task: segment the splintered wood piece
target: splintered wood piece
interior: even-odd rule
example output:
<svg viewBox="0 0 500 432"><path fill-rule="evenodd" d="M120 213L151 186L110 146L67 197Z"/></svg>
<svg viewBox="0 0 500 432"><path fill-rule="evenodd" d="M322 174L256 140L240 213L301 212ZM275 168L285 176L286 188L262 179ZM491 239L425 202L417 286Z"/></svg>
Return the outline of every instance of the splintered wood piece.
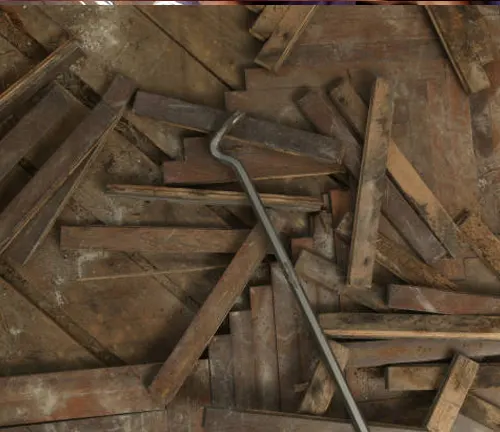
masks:
<svg viewBox="0 0 500 432"><path fill-rule="evenodd" d="M61 230L60 247L64 250L94 249L123 252L180 253L233 253L237 251L248 236L250 231L245 229L230 230L226 229L139 227L110 227L94 226L82 227L62 226Z"/></svg>
<svg viewBox="0 0 500 432"><path fill-rule="evenodd" d="M208 348L208 354L210 370L210 380L212 400L213 405L224 407L232 407L235 405L234 384L233 359L232 341L230 335L222 335L220 336L214 336Z"/></svg>
<svg viewBox="0 0 500 432"><path fill-rule="evenodd" d="M446 339L478 339L500 341L500 316L474 316L468 315L384 314L360 313L362 314L337 313L320 315L320 322L326 334L338 337L385 338L415 338Z"/></svg>
<svg viewBox="0 0 500 432"><path fill-rule="evenodd" d="M304 395L299 408L299 413L318 415L323 415L329 407L335 392L335 384L332 379L330 374L322 361L319 361L315 369L305 394ZM344 346L333 341L330 341L330 346L342 370L344 370L349 360L349 350Z"/></svg>
<svg viewBox="0 0 500 432"><path fill-rule="evenodd" d="M484 295L475 295L471 294L445 291L431 288L407 285L390 285L388 288L388 305L391 309L408 310L441 314L482 315L500 315L500 297L495 297Z"/></svg>
<svg viewBox="0 0 500 432"><path fill-rule="evenodd" d="M394 181L413 204L414 208L427 224L437 238L453 257L460 256L464 249L463 245L460 239L460 233L458 228L451 217L446 211L440 202L425 183L413 166L400 150L392 138L388 151L387 168ZM330 93L331 99L356 133L361 137L365 136L368 113L367 106L356 92L348 80L342 79Z"/></svg>
<svg viewBox="0 0 500 432"><path fill-rule="evenodd" d="M289 7L288 5L269 5L264 7L264 8L249 30L250 34L259 40L264 41L268 39L273 33L275 29L285 14Z"/></svg>
<svg viewBox="0 0 500 432"><path fill-rule="evenodd" d="M428 417L425 423L426 429L431 432L446 432L451 431L479 368L479 364L468 358L458 353L454 358L441 388L436 397Z"/></svg>
<svg viewBox="0 0 500 432"><path fill-rule="evenodd" d="M266 255L268 248L267 238L261 226L257 225L250 233L213 289L174 349L149 387L149 390L163 400L166 405L173 399L214 335L229 312L234 303L243 290L258 266ZM284 220L274 214L270 214L275 228L279 232L284 228Z"/></svg>
<svg viewBox="0 0 500 432"><path fill-rule="evenodd" d="M162 186L124 185L113 184L107 186L107 193L111 195L141 199L146 200L162 200L182 203L204 205L245 206L250 206L250 202L245 193L241 192L210 190L167 187ZM321 210L323 206L322 202L319 198L304 196L293 196L273 194L260 194L261 200L266 207L284 209L303 212L316 212Z"/></svg>
<svg viewBox="0 0 500 432"><path fill-rule="evenodd" d="M34 176L18 195L10 202L0 215L0 252L4 251L11 242L59 188L95 148L99 142L100 138L115 125L116 119L120 117L125 109L136 88L134 83L125 77L116 76L103 99L79 125Z"/></svg>
<svg viewBox="0 0 500 432"><path fill-rule="evenodd" d="M255 63L269 70L277 72L290 54L295 44L309 23L318 6L295 6L287 9L271 35L255 59Z"/></svg>
<svg viewBox="0 0 500 432"><path fill-rule="evenodd" d="M461 414L476 421L481 424L494 430L498 430L500 426L500 407L497 406L473 394L469 393L464 402L461 409Z"/></svg>
<svg viewBox="0 0 500 432"><path fill-rule="evenodd" d="M273 292L270 286L250 287L250 300L251 306L254 348L256 385L256 391L259 409L270 410L279 410L280 405L279 390L279 380L278 363L276 339L276 329L274 315L274 307Z"/></svg>
<svg viewBox="0 0 500 432"><path fill-rule="evenodd" d="M209 432L225 432L242 431L253 432L261 430L264 424L267 431L322 432L352 432L353 428L352 423L348 421L336 420L315 416L309 416L293 414L286 414L278 412L240 411L219 408L207 407L204 413L204 431ZM370 431L375 432L415 432L415 428L402 426L370 426Z"/></svg>
<svg viewBox="0 0 500 432"><path fill-rule="evenodd" d="M251 311L237 311L229 313L229 320L230 324L232 345L234 378L235 400L235 407L242 409L256 409L257 405L256 382L254 362L253 333Z"/></svg>
<svg viewBox="0 0 500 432"><path fill-rule="evenodd" d="M25 103L43 87L55 79L57 75L61 73L73 63L83 56L83 52L75 41L68 41L54 51L28 73L10 87L0 95L0 119L4 119L8 116L21 105Z"/></svg>
<svg viewBox="0 0 500 432"><path fill-rule="evenodd" d="M448 368L447 364L437 364L434 365L390 366L386 368L386 381L387 389L391 391L422 391L438 389L446 376ZM486 364L482 363L479 368L478 372L471 386L471 389L492 388L500 387L500 364Z"/></svg>
<svg viewBox="0 0 500 432"><path fill-rule="evenodd" d="M288 127L275 123L257 119L250 117L246 117L239 122L229 133L223 141L223 146L226 141L236 141L295 155L311 157L321 162L333 163L341 165L344 153L342 143L337 140L317 134ZM134 104L134 111L137 115L144 116L163 121L175 126L206 133L212 133L217 131L228 117L228 112L206 106L193 104L181 100L145 92L138 92Z"/></svg>
<svg viewBox="0 0 500 432"><path fill-rule="evenodd" d="M490 82L487 74L478 55L479 51L484 52L483 46L487 46L489 41L489 35L477 31L479 26L474 21L480 19L480 15L475 8L451 7L442 8L435 6L426 6L426 9L452 65L464 89L468 94L475 93L490 87Z"/></svg>
<svg viewBox="0 0 500 432"><path fill-rule="evenodd" d="M382 213L405 239L408 243L426 263L431 264L446 255L446 251L429 228L407 201L390 178L386 177L385 193L382 200ZM362 150L358 134L354 134L347 126L346 121L331 104L320 90L310 90L296 102L303 113L314 125L319 132L325 135L339 138L344 142L345 150L344 163L354 179L359 179ZM336 219L334 214L334 226L338 225L341 219Z"/></svg>
<svg viewBox="0 0 500 432"><path fill-rule="evenodd" d="M464 239L483 262L489 267L498 275L500 275L500 240L494 235L483 221L480 216L476 214L469 213L464 215L458 223Z"/></svg>
<svg viewBox="0 0 500 432"><path fill-rule="evenodd" d="M379 78L375 81L368 117L368 122L363 151L351 243L347 282L351 286L359 288L371 288L375 263L376 245L382 199L385 192L387 152L391 135L394 104L394 96L389 84L384 80Z"/></svg>

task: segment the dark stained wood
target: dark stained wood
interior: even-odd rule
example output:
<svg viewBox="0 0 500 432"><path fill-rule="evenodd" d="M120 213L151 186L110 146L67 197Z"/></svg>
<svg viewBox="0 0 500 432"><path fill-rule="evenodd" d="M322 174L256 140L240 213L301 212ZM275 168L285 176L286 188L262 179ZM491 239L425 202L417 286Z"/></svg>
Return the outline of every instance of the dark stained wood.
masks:
<svg viewBox="0 0 500 432"><path fill-rule="evenodd" d="M276 328L274 314L274 307L273 292L270 286L250 287L250 300L252 317L253 337L253 355L255 359L255 376L256 384L257 408L267 410L279 410L280 405L279 390L279 380L276 335Z"/></svg>
<svg viewBox="0 0 500 432"><path fill-rule="evenodd" d="M23 190L4 210L0 215L1 226L0 231L0 251L4 251L14 238L26 225L41 208L53 194L76 169L89 153L94 149L102 135L114 126L116 119L120 117L135 89L135 84L121 76L117 76L104 98L74 131L36 174Z"/></svg>
<svg viewBox="0 0 500 432"><path fill-rule="evenodd" d="M461 354L457 354L453 360L445 379L436 397L430 412L425 423L426 429L431 432L444 432L451 431L479 368L479 364Z"/></svg>
<svg viewBox="0 0 500 432"><path fill-rule="evenodd" d="M286 10L282 18L272 33L255 59L255 63L269 70L276 72L279 70L290 54L295 44L303 32L316 11L317 6L297 6Z"/></svg>
<svg viewBox="0 0 500 432"><path fill-rule="evenodd" d="M448 367L446 364L437 364L435 365L390 366L386 368L387 389L391 391L415 391L434 390L439 388L447 373ZM500 387L500 364L490 364L482 363L479 368L478 372L471 386L471 389L492 388Z"/></svg>
<svg viewBox="0 0 500 432"><path fill-rule="evenodd" d="M492 60L483 61L489 56L486 51L491 49L491 40L488 34L480 27L481 13L475 8L455 7L439 8L435 6L426 6L426 9L453 67L466 93L475 93L490 87L490 81L482 65Z"/></svg>
<svg viewBox="0 0 500 432"><path fill-rule="evenodd" d="M174 202L190 204L211 205L240 206L250 206L250 202L243 192L225 191L200 189L178 188L159 186L127 185L107 185L107 193L111 195L127 197L145 200L163 200ZM303 196L292 196L273 194L260 194L261 199L266 207L288 209L293 211L316 212L322 209L323 203L319 198Z"/></svg>
<svg viewBox="0 0 500 432"><path fill-rule="evenodd" d="M298 411L304 414L323 415L327 410L333 398L336 388L335 384L332 379L330 374L324 365L324 363L320 360L317 365L310 380L308 387L303 397ZM342 370L344 370L349 360L349 350L342 345L330 340L330 346Z"/></svg>
<svg viewBox="0 0 500 432"><path fill-rule="evenodd" d="M431 264L446 254L445 250L437 239L395 186L388 176L385 187L386 191L382 200L382 213L413 248L427 263ZM337 110L327 101L321 90L310 90L296 102L303 113L315 126L318 131L326 135L338 137L345 143L345 154L344 163L351 174L355 179L359 179L362 149L360 143L349 129Z"/></svg>
<svg viewBox="0 0 500 432"><path fill-rule="evenodd" d="M68 41L54 51L21 79L11 86L0 97L0 118L3 119L9 115L18 107L29 100L36 92L56 78L57 75L62 72L83 55L82 51L76 42L72 41Z"/></svg>
<svg viewBox="0 0 500 432"><path fill-rule="evenodd" d="M214 406L227 407L232 407L235 405L234 384L233 357L232 341L230 335L220 335L213 338L208 348L208 352L210 372L211 399Z"/></svg>
<svg viewBox="0 0 500 432"><path fill-rule="evenodd" d="M500 326L500 317L492 316L446 315L441 316L420 314L358 314L339 313L335 314L320 314L320 322L326 334L332 335L336 337L387 338L470 339L477 339L499 341L500 337L498 330Z"/></svg>
<svg viewBox="0 0 500 432"><path fill-rule="evenodd" d="M267 40L271 35L283 17L289 6L285 5L267 5L261 12L258 17L250 28L249 31L251 35L260 40L263 41Z"/></svg>
<svg viewBox="0 0 500 432"><path fill-rule="evenodd" d="M161 398L167 404L173 399L185 380L192 370L193 366L209 343L257 267L265 256L268 248L267 238L258 224L252 231L236 254L219 281L213 289L176 346L149 387L151 392ZM282 221L275 217L274 222L278 233L283 228Z"/></svg>
<svg viewBox="0 0 500 432"><path fill-rule="evenodd" d="M226 230L195 228L132 227L76 227L62 226L61 231L61 249L66 250L91 249L126 252L171 253L233 253L238 250L249 234L249 230Z"/></svg>
<svg viewBox="0 0 500 432"><path fill-rule="evenodd" d="M484 295L476 295L465 293L452 292L439 290L431 288L407 285L390 285L388 288L388 306L393 309L406 310L441 314L482 315L495 315L500 314L500 298Z"/></svg>
<svg viewBox="0 0 500 432"><path fill-rule="evenodd" d="M351 194L349 190L334 189L329 192L330 209L332 216L332 225L335 229L342 219L345 214L351 210Z"/></svg>
<svg viewBox="0 0 500 432"><path fill-rule="evenodd" d="M248 412L214 408L205 408L204 427L206 432L229 432L237 430L239 431L252 432L261 431L264 424L266 432L275 432L287 430L292 430L295 432L308 432L312 430L316 432L325 432L334 430L337 432L348 432L352 431L352 424L347 421L343 421L328 419L316 416L305 416L272 412L262 412L256 411ZM370 430L374 432L414 432L415 428L409 428L402 426L371 426Z"/></svg>
<svg viewBox="0 0 500 432"><path fill-rule="evenodd" d="M461 414L476 421L481 424L496 431L500 426L500 408L497 406L473 394L469 393L464 402L461 409Z"/></svg>
<svg viewBox="0 0 500 432"><path fill-rule="evenodd" d="M379 78L374 85L368 116L368 121L362 158L352 234L351 238L350 257L347 278L347 284L359 288L367 288L371 287L375 262L377 236L382 198L385 193L387 152L391 135L394 104L393 91L388 82Z"/></svg>
<svg viewBox="0 0 500 432"><path fill-rule="evenodd" d="M342 143L336 140L316 134L253 118L247 116L232 129L225 140L229 141L233 140L287 153L311 157L323 162L330 162L336 164L341 164L344 151ZM181 100L144 92L138 92L134 104L134 112L138 115L164 121L172 125L205 133L209 133L217 131L229 115L224 111L201 105L192 104Z"/></svg>

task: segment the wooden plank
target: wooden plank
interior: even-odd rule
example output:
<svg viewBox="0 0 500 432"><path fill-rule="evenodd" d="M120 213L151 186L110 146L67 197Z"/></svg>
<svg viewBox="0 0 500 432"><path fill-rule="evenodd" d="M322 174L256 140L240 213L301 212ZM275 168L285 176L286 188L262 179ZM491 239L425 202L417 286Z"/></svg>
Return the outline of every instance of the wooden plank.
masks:
<svg viewBox="0 0 500 432"><path fill-rule="evenodd" d="M427 362L445 360L450 360L453 356L455 352L460 352L469 357L480 359L484 357L494 357L500 354L500 343L492 341L477 341L446 339L439 340L421 339L399 339L397 340L386 340L362 342L346 342L344 345L350 350L350 355L348 367L373 367L378 366L420 362Z"/></svg>
<svg viewBox="0 0 500 432"><path fill-rule="evenodd" d="M382 198L385 193L385 177L387 157L387 151L391 135L392 125L392 118L394 107L394 96L390 86L385 80L378 78L374 86L368 116L368 121L362 158L352 234L351 238L350 257L347 278L347 284L359 288L369 288L372 283L375 260L377 236Z"/></svg>
<svg viewBox="0 0 500 432"><path fill-rule="evenodd" d="M233 358L232 340L230 335L220 335L213 338L208 348L208 352L210 372L211 394L212 403L214 406L231 407L235 406L234 383Z"/></svg>
<svg viewBox="0 0 500 432"><path fill-rule="evenodd" d="M388 288L388 306L392 309L408 310L441 314L482 315L496 315L500 314L500 297L495 297L484 295L476 295L464 293L444 291L425 287L401 285L390 285Z"/></svg>
<svg viewBox="0 0 500 432"><path fill-rule="evenodd" d="M290 54L295 44L302 34L316 11L317 6L297 6L286 10L283 17L279 22L277 26L255 59L255 63L269 70L276 72L279 70Z"/></svg>
<svg viewBox="0 0 500 432"><path fill-rule="evenodd" d="M16 109L21 105L25 103L43 87L55 79L57 75L62 72L78 59L84 55L76 42L72 41L68 41L59 47L23 77L1 94L0 99L0 118L3 119L10 115Z"/></svg>
<svg viewBox="0 0 500 432"><path fill-rule="evenodd" d="M250 206L250 203L245 193L241 192L183 188L176 188L163 186L108 184L106 190L109 195L127 197L145 200L163 200L171 202L187 204L212 205L239 206ZM323 206L322 202L319 198L304 196L293 196L274 194L260 194L261 200L266 207L282 209L288 209L292 211L309 212L316 212L321 210Z"/></svg>
<svg viewBox="0 0 500 432"><path fill-rule="evenodd" d="M335 314L320 314L320 322L326 334L338 337L387 338L419 338L442 339L478 339L500 341L500 317L492 316L448 315L443 316L419 314L358 314L339 313Z"/></svg>
<svg viewBox="0 0 500 432"><path fill-rule="evenodd" d="M256 38L262 41L266 40L270 37L288 9L290 7L286 5L269 5L264 7L264 8L258 17L249 30L250 34Z"/></svg>
<svg viewBox="0 0 500 432"><path fill-rule="evenodd" d="M412 204L415 209L431 229L434 234L453 257L459 256L464 252L464 247L460 239L460 232L453 220L433 193L423 181L418 173L392 139L388 151L387 168L393 179ZM353 129L360 137L364 137L365 133L368 110L365 104L347 80L342 80L330 93L331 99Z"/></svg>
<svg viewBox="0 0 500 432"><path fill-rule="evenodd" d="M98 226L80 227L62 226L60 244L62 250L97 249L101 250L125 252L172 253L233 253L238 250L250 232L244 229L239 230L192 228L133 227L102 227Z"/></svg>
<svg viewBox="0 0 500 432"><path fill-rule="evenodd" d="M117 117L120 117L135 89L135 84L121 76L117 76L103 99L73 132L37 173L23 190L4 210L0 215L0 251L4 251L14 238L26 225L54 193L75 170L78 166L95 147L103 134L113 127Z"/></svg>
<svg viewBox="0 0 500 432"><path fill-rule="evenodd" d="M280 405L279 390L279 380L276 335L276 328L274 314L274 307L273 292L270 286L250 287L250 298L252 318L253 336L253 345L255 360L256 391L257 395L258 409L271 410L279 410Z"/></svg>
<svg viewBox="0 0 500 432"><path fill-rule="evenodd" d="M235 396L235 406L240 409L256 409L258 404L256 389L255 356L253 345L254 336L252 326L252 318L250 310L231 312L229 315L233 355L234 384Z"/></svg>
<svg viewBox="0 0 500 432"><path fill-rule="evenodd" d="M292 238L290 241L290 248L292 261L295 262L298 258L302 250L307 250L313 253L314 249L313 237L301 237L299 238Z"/></svg>
<svg viewBox="0 0 500 432"><path fill-rule="evenodd" d="M221 324L257 267L265 256L268 248L267 238L258 224L252 231L236 254L219 281L213 289L174 349L149 387L151 392L161 398L167 404L173 399L184 381L192 370L193 366L205 349ZM283 221L273 215L273 221L278 232L283 228Z"/></svg>
<svg viewBox="0 0 500 432"><path fill-rule="evenodd" d="M303 397L298 411L304 414L323 415L327 410L333 398L336 388L335 384L332 379L330 374L321 360L318 363L310 380L309 385ZM349 360L349 350L342 345L330 340L330 346L343 372Z"/></svg>
<svg viewBox="0 0 500 432"><path fill-rule="evenodd" d="M386 367L386 379L387 389L391 391L421 391L438 389L447 375L448 365L444 364L429 365L393 366ZM492 388L500 387L500 365L497 363L487 364L489 363L482 363L474 380L471 385L471 389Z"/></svg>
<svg viewBox="0 0 500 432"><path fill-rule="evenodd" d="M316 134L287 127L279 124L256 119L251 117L246 117L233 128L227 136L224 141L229 141L233 140L291 154L310 157L323 162L329 162L341 165L344 151L342 143L336 140ZM134 104L134 110L135 114L163 121L176 126L205 133L209 133L217 131L229 115L224 111L201 105L192 104L181 100L145 92L138 92Z"/></svg>
<svg viewBox="0 0 500 432"><path fill-rule="evenodd" d="M497 406L473 394L469 393L466 398L461 409L461 414L478 422L494 430L498 430L500 426L500 408Z"/></svg>
<svg viewBox="0 0 500 432"><path fill-rule="evenodd" d="M491 231L478 214L466 213L460 217L458 224L464 239L478 256L489 268L495 272L497 276L500 275L500 241Z"/></svg>
<svg viewBox="0 0 500 432"><path fill-rule="evenodd" d="M262 412L256 411L248 412L207 407L205 410L204 421L203 425L206 432L229 432L237 430L243 432L257 432L262 430L262 425L266 425L266 431L273 432L277 432L287 430L292 430L295 432L306 432L314 430L316 432L328 432L333 430L336 432L352 432L352 424L348 421L342 421L329 419L316 416L306 416L294 414L286 414L274 412ZM377 432L415 432L415 429L402 426L374 426L370 426L370 431Z"/></svg>
<svg viewBox="0 0 500 432"><path fill-rule="evenodd" d="M451 7L442 9L435 6L426 6L427 11L437 33L455 71L464 89L468 93L475 93L490 87L490 82L485 70L482 67L482 62L478 55L478 50L484 53L484 48L480 45L487 46L490 41L488 35L484 34L479 34L477 26L474 21L480 19L480 13L474 8Z"/></svg>
<svg viewBox="0 0 500 432"><path fill-rule="evenodd" d="M434 235L402 195L388 176L385 187L386 191L382 200L382 214L397 230L426 263L431 264L445 255L446 251ZM313 123L318 131L324 135L339 137L345 144L345 155L344 162L350 173L355 179L359 178L362 151L360 142L347 126L338 111L326 99L322 91L318 90L310 90L296 102L305 116Z"/></svg>
<svg viewBox="0 0 500 432"><path fill-rule="evenodd" d="M444 432L451 431L470 388L474 380L479 368L479 364L468 358L458 353L453 360L446 377L435 399L433 406L425 423L426 429L432 432Z"/></svg>

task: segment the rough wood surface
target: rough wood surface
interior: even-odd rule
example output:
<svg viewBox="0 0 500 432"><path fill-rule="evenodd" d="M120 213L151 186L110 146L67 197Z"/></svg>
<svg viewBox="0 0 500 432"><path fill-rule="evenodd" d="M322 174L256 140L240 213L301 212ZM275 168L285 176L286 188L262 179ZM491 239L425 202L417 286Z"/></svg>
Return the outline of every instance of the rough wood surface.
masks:
<svg viewBox="0 0 500 432"><path fill-rule="evenodd" d="M210 372L210 383L212 400L213 406L228 407L232 407L235 405L234 384L233 358L232 341L230 335L220 335L213 338L208 348L208 353Z"/></svg>
<svg viewBox="0 0 500 432"><path fill-rule="evenodd" d="M249 30L250 34L259 40L264 41L268 39L274 31L277 26L290 6L284 5L269 5L264 7L264 8L255 21Z"/></svg>
<svg viewBox="0 0 500 432"><path fill-rule="evenodd" d="M499 329L500 325L500 317L492 316L448 315L438 316L434 315L386 314L358 314L339 313L335 314L320 314L320 322L326 334L338 337L385 338L419 338L442 339L477 339L499 341L500 337Z"/></svg>
<svg viewBox="0 0 500 432"><path fill-rule="evenodd" d="M255 63L269 70L276 72L279 70L288 57L295 44L303 32L316 11L317 6L297 6L292 8L288 8L259 53L255 59Z"/></svg>
<svg viewBox="0 0 500 432"><path fill-rule="evenodd" d="M316 134L253 118L247 116L233 128L223 142L233 140L270 149L292 154L311 157L323 162L329 162L341 165L344 151L342 143L336 140ZM209 134L218 130L228 116L227 112L205 106L192 104L181 100L144 92L138 92L134 104L134 111L137 115L148 117L166 122L172 125Z"/></svg>
<svg viewBox="0 0 500 432"><path fill-rule="evenodd" d="M495 315L500 314L500 298L484 295L476 295L465 293L452 292L439 290L425 287L401 285L390 285L388 288L388 305L391 309L408 310L441 314L482 315Z"/></svg>
<svg viewBox="0 0 500 432"><path fill-rule="evenodd" d="M425 423L426 429L432 432L444 432L451 431L470 388L474 380L480 365L469 358L459 354L454 358L445 379L437 395L428 417Z"/></svg>
<svg viewBox="0 0 500 432"><path fill-rule="evenodd" d="M485 426L494 430L498 430L500 427L500 408L497 406L473 394L469 393L466 398L462 406L461 411L462 415L470 418Z"/></svg>
<svg viewBox="0 0 500 432"><path fill-rule="evenodd" d="M226 230L195 228L132 227L76 227L62 226L60 244L62 250L71 250L88 249L126 252L169 253L234 253L239 249L249 234L249 230Z"/></svg>
<svg viewBox="0 0 500 432"><path fill-rule="evenodd" d="M388 82L382 79L377 79L373 89L368 116L368 121L362 157L351 241L349 265L347 276L347 283L353 287L362 288L371 288L375 263L377 237L382 199L385 193L387 152L391 136L394 101L393 91Z"/></svg>
<svg viewBox="0 0 500 432"><path fill-rule="evenodd" d="M176 346L153 381L149 388L152 393L160 397L168 404L175 396L184 381L192 370L193 366L209 343L257 267L265 256L268 248L267 238L258 224L252 231L236 254L219 281L213 289ZM282 228L282 220L274 218L275 227L279 232Z"/></svg>
<svg viewBox="0 0 500 432"><path fill-rule="evenodd" d="M254 355L255 361L255 369L257 408L267 410L279 410L280 405L279 390L279 380L276 335L276 328L274 314L274 305L273 292L270 286L250 287L250 299L252 318Z"/></svg>

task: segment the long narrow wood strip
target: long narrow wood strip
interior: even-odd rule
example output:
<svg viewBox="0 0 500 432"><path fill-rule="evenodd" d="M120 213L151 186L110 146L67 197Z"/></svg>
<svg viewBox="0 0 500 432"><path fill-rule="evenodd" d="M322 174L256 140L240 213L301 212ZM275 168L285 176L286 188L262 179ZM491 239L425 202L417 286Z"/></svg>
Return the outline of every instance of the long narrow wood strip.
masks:
<svg viewBox="0 0 500 432"><path fill-rule="evenodd" d="M391 135L392 125L392 118L394 107L394 97L390 85L385 80L378 78L374 85L368 116L368 122L363 151L351 241L349 266L347 276L347 283L353 287L362 288L367 288L371 287L375 262L377 236L382 198L385 193L385 177L387 157L387 151Z"/></svg>
<svg viewBox="0 0 500 432"><path fill-rule="evenodd" d="M270 37L288 9L290 7L287 5L266 5L254 23L249 30L250 34L256 38L262 41L266 40Z"/></svg>
<svg viewBox="0 0 500 432"><path fill-rule="evenodd" d="M337 140L309 132L291 128L276 123L260 120L250 117L246 117L234 127L226 137L224 142L233 140L291 154L310 157L322 162L341 164L344 152L342 143ZM138 92L134 104L134 111L137 115L144 116L163 121L175 126L206 133L216 132L228 117L228 112L201 105L192 104L181 100L144 92Z"/></svg>
<svg viewBox="0 0 500 432"><path fill-rule="evenodd" d="M141 199L146 200L162 200L173 202L192 204L207 205L244 206L250 206L250 202L244 192L240 192L198 189L165 187L163 186L153 186L111 184L107 186L107 193L111 195ZM266 207L282 209L288 209L292 211L311 212L316 212L321 210L323 206L322 202L319 198L304 196L293 196L273 194L260 194L261 200Z"/></svg>
<svg viewBox="0 0 500 432"><path fill-rule="evenodd" d="M496 297L484 295L475 295L471 294L445 291L425 287L406 285L390 285L388 288L388 305L391 309L408 310L423 312L428 312L441 314L482 315L500 315L500 297Z"/></svg>
<svg viewBox="0 0 500 432"><path fill-rule="evenodd" d="M111 251L132 252L179 253L233 253L237 251L249 234L249 230L243 229L239 230L193 228L132 227L104 227L98 226L80 227L62 226L61 231L60 245L63 250L95 249Z"/></svg>
<svg viewBox="0 0 500 432"><path fill-rule="evenodd" d="M446 376L448 367L446 364L437 364L435 365L390 366L386 368L386 381L387 389L391 391L421 391L438 389ZM500 364L488 364L482 363L479 368L478 372L471 386L471 389L492 388L500 387Z"/></svg>
<svg viewBox="0 0 500 432"><path fill-rule="evenodd" d="M277 26L255 59L255 63L269 70L277 72L283 64L290 54L295 44L307 26L316 11L317 6L297 6L288 8Z"/></svg>
<svg viewBox="0 0 500 432"><path fill-rule="evenodd" d="M461 409L461 414L476 421L481 424L494 430L498 430L500 427L500 407L497 406L473 394L469 393L467 396Z"/></svg>
<svg viewBox="0 0 500 432"><path fill-rule="evenodd" d="M479 368L479 364L468 358L458 353L454 358L441 388L435 399L433 406L425 423L427 430L431 432L447 432L451 431Z"/></svg>
<svg viewBox="0 0 500 432"><path fill-rule="evenodd" d="M464 249L460 236L459 230L453 220L433 193L423 181L418 173L410 162L399 149L395 142L391 140L388 152L387 168L393 179L413 204L415 209L429 226L434 234L453 257L460 256ZM347 80L342 80L329 92L333 102L357 134L361 137L365 135L368 110L365 104Z"/></svg>
<svg viewBox="0 0 500 432"><path fill-rule="evenodd" d="M74 171L96 146L100 139L114 124L116 118L121 116L129 100L135 91L135 84L123 76L117 76L99 104L94 109L79 125L18 195L9 204L0 215L0 252L4 251L11 242Z"/></svg>
<svg viewBox="0 0 500 432"><path fill-rule="evenodd" d="M446 339L478 339L500 341L500 317L496 316L446 315L390 314L374 314L368 313L358 314L338 313L336 314L320 314L320 322L326 333L336 337L385 338L415 338Z"/></svg>
<svg viewBox="0 0 500 432"><path fill-rule="evenodd" d="M18 107L26 102L40 89L55 79L57 75L63 71L78 59L83 56L83 52L79 47L77 43L73 41L68 41L59 47L21 79L11 86L5 92L0 95L0 119L4 119L9 115Z"/></svg>
<svg viewBox="0 0 500 432"><path fill-rule="evenodd" d="M167 404L173 399L187 377L191 373L193 366L200 357L247 283L256 269L267 253L268 247L267 238L260 225L257 225L249 235L206 300L153 381L149 388L152 393L159 397ZM283 229L284 221L272 213L273 222L278 232Z"/></svg>
<svg viewBox="0 0 500 432"><path fill-rule="evenodd" d="M213 338L209 346L208 350L212 401L213 405L223 407L231 407L235 406L234 384L233 357L232 342L230 335L220 335Z"/></svg>
<svg viewBox="0 0 500 432"><path fill-rule="evenodd" d="M280 405L279 390L279 380L276 335L276 328L274 316L274 307L273 292L270 286L250 287L250 298L252 318L255 364L256 388L259 409L270 410L279 410Z"/></svg>

